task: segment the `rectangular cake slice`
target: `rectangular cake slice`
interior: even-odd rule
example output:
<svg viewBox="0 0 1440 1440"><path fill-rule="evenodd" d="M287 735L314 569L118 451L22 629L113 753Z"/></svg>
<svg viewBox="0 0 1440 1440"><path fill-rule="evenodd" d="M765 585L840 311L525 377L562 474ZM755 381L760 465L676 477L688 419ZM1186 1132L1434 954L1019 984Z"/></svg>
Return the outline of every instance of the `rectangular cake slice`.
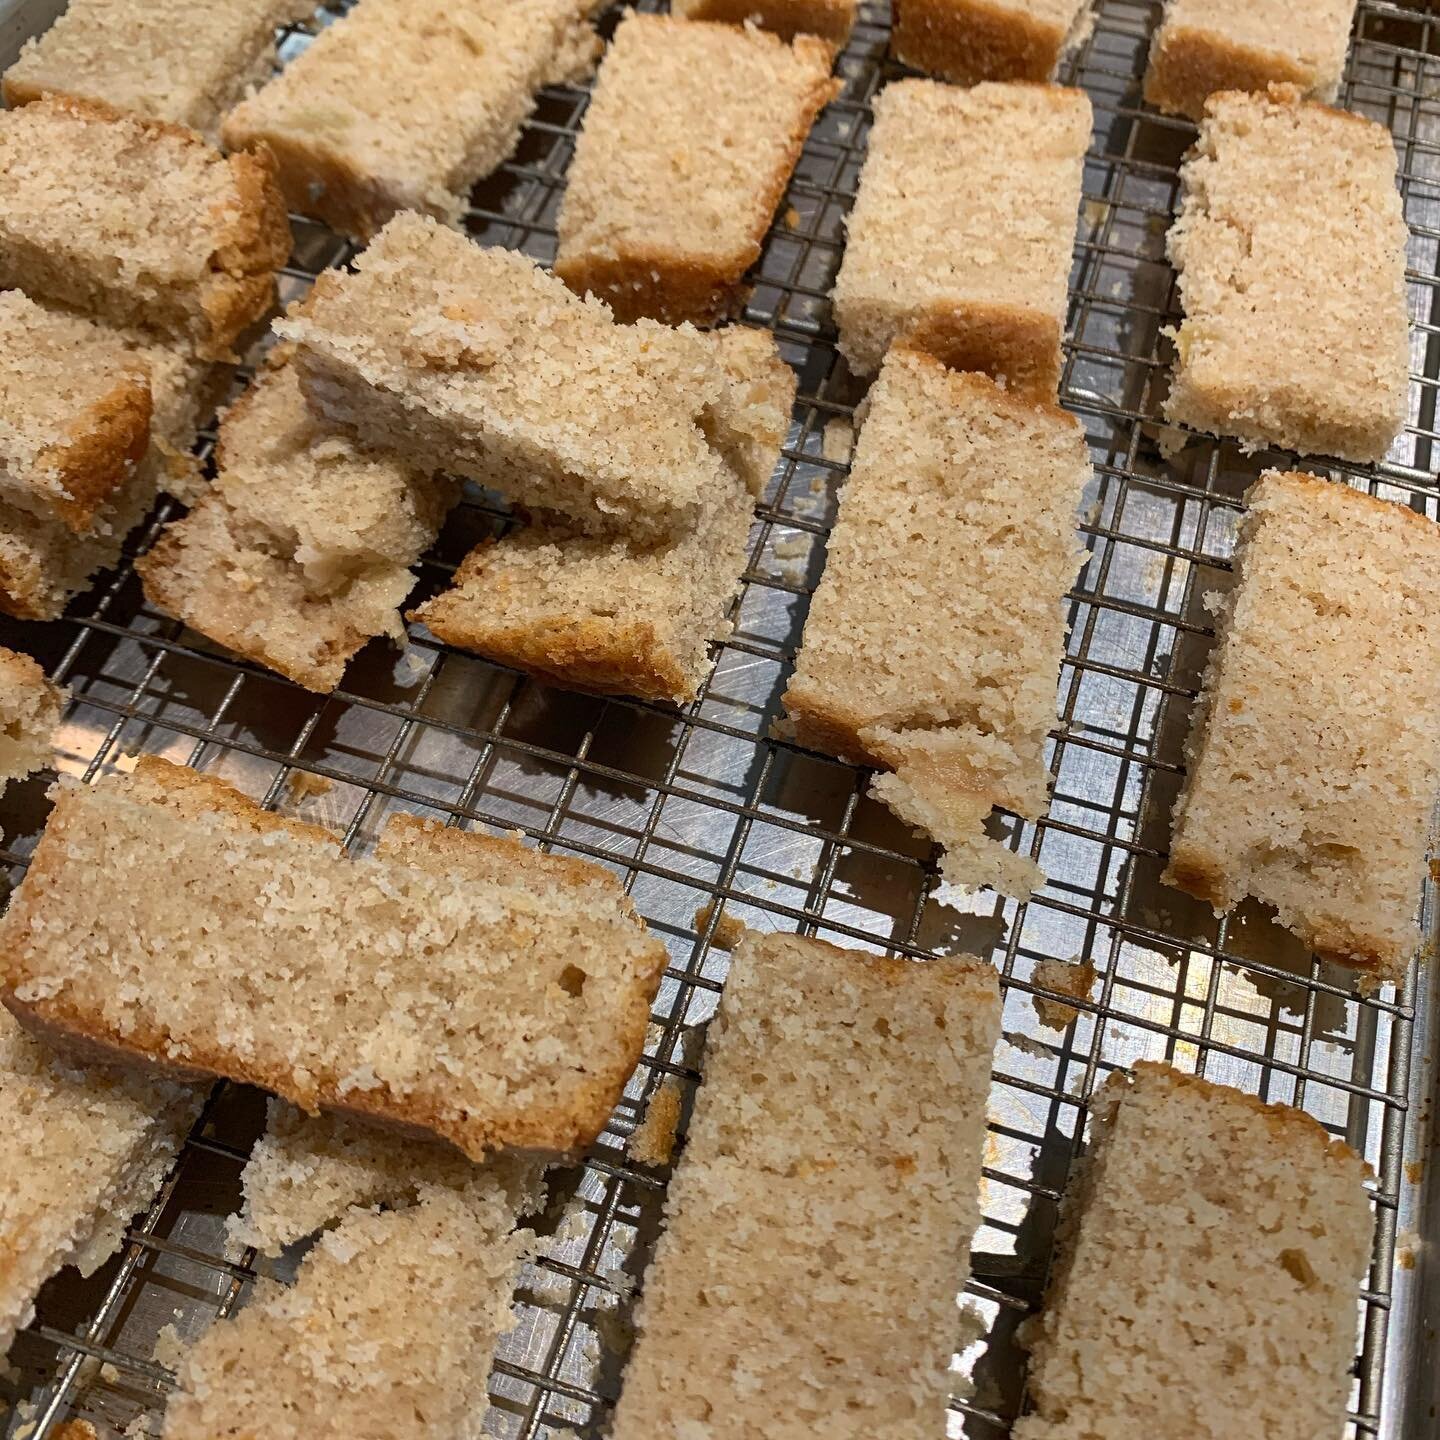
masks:
<svg viewBox="0 0 1440 1440"><path fill-rule="evenodd" d="M646 544L623 537L588 536L560 522L539 520L475 548L459 567L453 586L411 613L441 640L570 688L685 703L693 699L709 668L709 643L730 633L729 608L745 566L754 499L740 476L722 478L702 505L698 524L675 538ZM750 468L758 489L773 471L790 417L797 381L767 332L731 326L714 337L736 397L732 424L748 429L755 452Z"/></svg>
<svg viewBox="0 0 1440 1440"><path fill-rule="evenodd" d="M7 1351L17 1329L30 1321L37 1292L48 1278L69 1263L89 1275L120 1247L127 1222L150 1202L200 1106L202 1095L190 1087L101 1067L82 1068L53 1054L0 1009L0 1217L0 1355Z"/></svg>
<svg viewBox="0 0 1440 1440"><path fill-rule="evenodd" d="M967 1278L970 1241L980 1219L979 1189L992 1051L1000 1031L997 976L986 963L963 957L918 963L843 950L796 935L751 933L738 945L710 1033L688 1137L667 1194L663 1234L643 1282L637 1341L626 1369L611 1434L614 1440L706 1434L718 1440L764 1435L773 1440L852 1440L944 1434L952 1357L959 1331L958 1296Z"/></svg>
<svg viewBox="0 0 1440 1440"><path fill-rule="evenodd" d="M630 12L621 23L604 59L574 152L559 217L555 271L575 292L602 297L622 322L645 316L669 322L710 323L733 307L819 109L841 88L830 77L830 48L811 37L788 44L760 30Z"/></svg>
<svg viewBox="0 0 1440 1440"><path fill-rule="evenodd" d="M59 436L37 454L27 486L14 481L0 498L0 611L25 619L53 619L96 572L116 562L124 539L152 505L160 488L184 495L194 486L195 463L191 455L198 427L211 412L228 368L199 359L183 344L91 322L68 313L34 304L17 291L0 292L0 327L18 349L12 394L30 397L0 424L0 452L36 457L36 440ZM94 390L97 376L105 397L69 422L67 435L60 435L54 418L57 396L74 400ZM131 460L143 412L145 440L136 461ZM42 402L33 380L46 373L48 400ZM47 358L29 367L22 357L29 353Z"/></svg>
<svg viewBox="0 0 1440 1440"><path fill-rule="evenodd" d="M875 102L875 120L848 229L848 242L833 293L842 352L857 374L873 374L893 340L903 339L959 370L979 371L1004 380L1010 389L1053 400L1060 374L1067 290L1091 119L1090 103L1081 91L1048 86L985 83L967 91L929 81L904 80L887 85Z"/></svg>
<svg viewBox="0 0 1440 1440"><path fill-rule="evenodd" d="M1417 918L1431 817L1440 784L1440 528L1415 511L1312 476L1270 471L1250 489L1236 553L1239 583L1226 600L1189 741L1186 786L1175 811L1167 881L1225 911L1249 895L1275 908L1278 920L1325 958L1398 983L1420 941Z"/></svg>
<svg viewBox="0 0 1440 1440"><path fill-rule="evenodd" d="M504 1145L565 1154L587 1145L603 1126L641 1050L651 1000L667 958L609 871L575 860L526 852L518 843L395 817L374 859L340 856L329 833L265 812L223 782L149 758L131 775L62 788L29 870L0 926L0 983L5 1001L29 1027L73 1046L191 1075L220 1074L270 1089L304 1108L345 1110L448 1139L475 1158Z"/></svg>
<svg viewBox="0 0 1440 1440"><path fill-rule="evenodd" d="M1182 114L1198 122L1204 118L1206 99L1218 91L1264 91L1271 82L1292 84L1308 97L1329 103L1337 99L1357 0L1315 0L1304 10L1304 24L1296 25L1296 12L1288 0L1167 0L1161 24L1152 39L1145 79L1145 100L1167 113Z"/></svg>
<svg viewBox="0 0 1440 1440"><path fill-rule="evenodd" d="M984 823L995 806L1036 819L1048 803L1045 739L1055 722L1055 693L1065 634L1064 600L1081 560L1075 513L1091 471L1081 425L1060 409L1010 395L984 376L951 372L928 356L899 347L891 352L870 392L869 405L784 704L801 744L895 772L876 779L875 794L945 847L945 877L960 886L987 885L1024 896L1039 879L1036 867L984 833Z"/></svg>
<svg viewBox="0 0 1440 1440"><path fill-rule="evenodd" d="M215 641L320 693L335 689L350 658L369 640L380 635L404 636L397 608L413 586L412 566L433 541L456 492L453 483L405 464L400 458L372 451L311 413L283 349L223 418L218 436L215 483L189 515L167 527L151 550L135 562L150 602Z"/></svg>
<svg viewBox="0 0 1440 1440"><path fill-rule="evenodd" d="M488 1405L487 1381L496 1345L514 1321L511 1298L522 1260L534 1243L533 1234L517 1229L514 1196L484 1167L472 1167L473 1175L462 1187L416 1181L414 1199L383 1209L355 1205L308 1251L292 1286L261 1278L247 1304L234 1317L216 1321L183 1358L165 1414L161 1440L214 1440L220 1436L307 1440L472 1440Z"/></svg>
<svg viewBox="0 0 1440 1440"><path fill-rule="evenodd" d="M0 291L0 502L82 535L91 531L104 504L125 485L149 448L151 399L149 375L119 334L71 317L50 314L18 291Z"/></svg>
<svg viewBox="0 0 1440 1440"><path fill-rule="evenodd" d="M49 99L0 113L0 286L23 290L34 298L55 301L116 324L157 331L185 341L205 358L227 359L238 336L266 313L275 298L275 272L289 256L291 237L284 204L273 178L273 164L265 153L223 156L191 131L162 122L126 116L90 102Z"/></svg>
<svg viewBox="0 0 1440 1440"><path fill-rule="evenodd" d="M264 146L277 157L280 186L292 208L365 240L401 210L417 210L452 224L460 220L473 185L508 158L543 85L579 79L591 69L600 44L587 20L592 0L359 0L267 85L237 106L224 121L223 135L229 149Z"/></svg>
<svg viewBox="0 0 1440 1440"><path fill-rule="evenodd" d="M858 0L672 0L671 13L680 18L740 25L752 22L789 42L806 34L821 39L834 51L842 50L848 41L858 10Z"/></svg>
<svg viewBox="0 0 1440 1440"><path fill-rule="evenodd" d="M1043 1311L1027 1324L1033 1413L1017 1421L1015 1440L1089 1440L1098 1436L1264 1437L1268 1440L1314 1440L1343 1434L1357 1339L1357 1297L1371 1254L1373 1223L1363 1160L1306 1113L1143 1061L1129 1074L1115 1073L1092 1100L1089 1150L1064 1200L1055 1269Z"/></svg>
<svg viewBox="0 0 1440 1440"><path fill-rule="evenodd" d="M182 0L71 0L65 12L42 36L29 40L2 80L5 104L14 108L51 94L104 103L121 111L189 126L217 144L220 118L248 87L268 77L276 61L275 34L278 27L303 19L315 11L313 0L209 0L201 8Z"/></svg>
<svg viewBox="0 0 1440 1440"><path fill-rule="evenodd" d="M20 780L49 766L52 758L52 737L60 721L64 703L64 693L48 679L40 665L29 656L0 648L0 793L10 782Z"/></svg>
<svg viewBox="0 0 1440 1440"><path fill-rule="evenodd" d="M1093 25L1092 0L896 0L891 54L902 63L956 85L969 86L986 81L1046 82L1055 80L1062 61L1086 39Z"/></svg>
<svg viewBox="0 0 1440 1440"><path fill-rule="evenodd" d="M275 326L299 347L294 361L311 407L379 449L403 455L416 466L459 474L501 491L523 508L562 514L589 533L624 533L651 541L695 525L701 503L734 473L733 452L747 438L728 421L729 384L712 343L690 327L671 329L650 321L618 326L604 303L575 296L558 280L518 253L480 246L424 217L406 214L393 220L358 258L355 275L322 274L304 308Z"/></svg>
<svg viewBox="0 0 1440 1440"><path fill-rule="evenodd" d="M1396 184L1396 157L1390 133L1370 120L1302 100L1294 87L1276 86L1267 95L1226 92L1210 96L1196 145L1182 167L1182 205L1166 245L1176 267L1184 318L1175 337L1176 361L1165 417L1190 429L1239 439L1245 448L1272 447L1363 462L1383 459L1406 419L1409 366L1405 270L1408 233Z"/></svg>

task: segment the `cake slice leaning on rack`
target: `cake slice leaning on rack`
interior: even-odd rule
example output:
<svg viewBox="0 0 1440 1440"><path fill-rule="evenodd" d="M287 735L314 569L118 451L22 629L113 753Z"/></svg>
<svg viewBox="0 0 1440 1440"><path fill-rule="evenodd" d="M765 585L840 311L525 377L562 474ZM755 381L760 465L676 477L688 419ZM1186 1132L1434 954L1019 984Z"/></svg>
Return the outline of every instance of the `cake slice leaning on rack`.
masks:
<svg viewBox="0 0 1440 1440"><path fill-rule="evenodd" d="M24 619L53 619L94 574L117 560L124 538L150 508L159 490L189 491L195 468L190 455L198 428L228 377L227 368L196 358L176 342L107 326L34 303L18 291L0 291L0 392L6 407L0 435L0 610Z"/></svg>
<svg viewBox="0 0 1440 1440"><path fill-rule="evenodd" d="M277 158L279 180L290 206L356 238L367 239L400 211L420 211L452 224L461 220L472 186L509 157L544 85L577 81L590 71L601 45L589 22L594 0L360 0L331 24L273 80L235 107L222 126L228 148L264 147Z"/></svg>
<svg viewBox="0 0 1440 1440"><path fill-rule="evenodd" d="M511 1294L534 1236L516 1225L542 1203L541 1165L518 1156L496 1157L478 1166L444 1143L396 1138L340 1117L309 1118L272 1099L267 1128L243 1170L244 1213L231 1232L267 1255L321 1232L290 1286L264 1278L237 1316L216 1322L183 1356L161 1431L166 1440L210 1440L218 1433L262 1434L271 1440L402 1440L421 1432L430 1440L469 1440L488 1407L488 1375L497 1342L513 1321Z"/></svg>
<svg viewBox="0 0 1440 1440"><path fill-rule="evenodd" d="M741 467L735 453L750 441L731 421L731 385L713 342L691 327L669 328L650 321L618 326L604 303L575 296L558 280L518 253L486 248L417 215L395 218L357 259L357 274L322 274L303 310L276 323L276 331L297 345L294 363L311 408L379 450L404 455L415 465L462 476L499 491L526 511L562 515L580 531L654 541L694 528L704 505Z"/></svg>
<svg viewBox="0 0 1440 1440"><path fill-rule="evenodd" d="M283 347L221 421L216 451L217 478L189 515L169 526L136 565L150 602L216 642L317 692L333 691L354 653L376 635L404 638L398 608L415 583L411 567L432 542L458 491L454 483L369 449L316 417L306 404Z"/></svg>
<svg viewBox="0 0 1440 1440"><path fill-rule="evenodd" d="M109 776L92 786L63 783L28 871L0 925L0 997L29 1028L81 1053L122 1059L191 1077L219 1075L263 1086L309 1110L339 1110L448 1139L476 1159L501 1146L558 1154L581 1150L602 1129L637 1059L667 952L647 931L613 876L593 864L527 850L518 843L396 816L385 829L376 858L348 859L328 832L271 814L219 780L150 757L129 776Z"/></svg>
<svg viewBox="0 0 1440 1440"><path fill-rule="evenodd" d="M992 1052L1000 1033L1000 996L993 968L969 957L916 962L844 950L797 935L750 933L737 947L706 1048L693 1117L666 1199L663 1233L643 1282L636 1339L610 1433L615 1440L704 1434L714 1440L796 1440L821 1435L840 1440L943 1434L971 1238L980 1220L979 1192Z"/></svg>
<svg viewBox="0 0 1440 1440"><path fill-rule="evenodd" d="M4 76L4 101L13 108L49 95L105 103L117 110L189 126L217 144L220 119L249 86L267 77L276 65L276 28L308 18L315 10L314 0L211 0L199 9L189 0L70 0L65 12L44 35L30 40Z"/></svg>
<svg viewBox="0 0 1440 1440"><path fill-rule="evenodd" d="M649 543L624 536L591 536L560 519L536 519L474 549L461 564L452 586L411 613L442 640L570 688L684 703L693 700L709 668L708 645L730 633L729 609L746 561L754 501L775 467L790 419L797 382L768 332L732 326L705 338L715 348L728 382L722 414L734 437L729 467L702 501L698 523L690 531Z"/></svg>
<svg viewBox="0 0 1440 1440"><path fill-rule="evenodd" d="M1056 688L1066 629L1063 601L1081 562L1075 514L1091 472L1082 426L1062 409L1013 396L984 376L952 372L925 354L893 348L870 392L866 416L784 702L798 742L851 761L882 767L872 793L942 845L944 879L962 887L987 886L1023 898L1043 879L1040 868L985 833L986 822L997 807L1036 820L1048 804L1045 740L1055 721Z"/></svg>

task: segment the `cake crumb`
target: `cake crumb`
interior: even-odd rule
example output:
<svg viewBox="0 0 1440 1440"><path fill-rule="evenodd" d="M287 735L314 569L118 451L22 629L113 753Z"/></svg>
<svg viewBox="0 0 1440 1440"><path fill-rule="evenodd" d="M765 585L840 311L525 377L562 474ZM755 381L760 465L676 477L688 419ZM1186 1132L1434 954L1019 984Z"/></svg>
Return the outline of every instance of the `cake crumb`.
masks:
<svg viewBox="0 0 1440 1440"><path fill-rule="evenodd" d="M747 928L739 917L722 912L717 919L711 939L711 943L724 949L734 949L744 935ZM696 909L693 919L693 925L697 933L703 933L710 920L714 906L712 902L707 902Z"/></svg>
<svg viewBox="0 0 1440 1440"><path fill-rule="evenodd" d="M152 1354L154 1362L171 1371L178 1369L187 1347L174 1323L168 1323L157 1332Z"/></svg>
<svg viewBox="0 0 1440 1440"><path fill-rule="evenodd" d="M1048 958L1037 962L1032 979L1037 986L1079 999L1086 999L1097 977L1095 966L1077 956L1070 960ZM1035 1014L1044 1027L1063 1031L1078 1018L1079 1012L1076 1008L1035 993L1031 998Z"/></svg>
<svg viewBox="0 0 1440 1440"><path fill-rule="evenodd" d="M800 214L794 205L787 207L784 216L784 222L786 227L792 230L798 229L802 223Z"/></svg>
<svg viewBox="0 0 1440 1440"><path fill-rule="evenodd" d="M666 1077L652 1095L643 1118L627 1141L627 1152L634 1161L647 1165L661 1166L669 1164L673 1155L681 1116L681 1093L679 1083L674 1077Z"/></svg>
<svg viewBox="0 0 1440 1440"><path fill-rule="evenodd" d="M827 421L823 429L821 452L824 460L841 464L848 463L852 454L854 438L854 426L850 420L842 416L836 416ZM812 494L824 489L823 477L815 477L811 482Z"/></svg>
<svg viewBox="0 0 1440 1440"><path fill-rule="evenodd" d="M1022 1052L1036 1058L1051 1058L1052 1052L1044 1042L1018 1031L1007 1031L1002 1034L1006 1042Z"/></svg>
<svg viewBox="0 0 1440 1440"><path fill-rule="evenodd" d="M298 803L308 798L322 796L331 792L334 787L334 782L326 777L302 770L295 770L288 779L291 799Z"/></svg>
<svg viewBox="0 0 1440 1440"><path fill-rule="evenodd" d="M97 1431L91 1423L82 1419L73 1419L66 1422L57 1430L53 1434L53 1440L98 1440Z"/></svg>

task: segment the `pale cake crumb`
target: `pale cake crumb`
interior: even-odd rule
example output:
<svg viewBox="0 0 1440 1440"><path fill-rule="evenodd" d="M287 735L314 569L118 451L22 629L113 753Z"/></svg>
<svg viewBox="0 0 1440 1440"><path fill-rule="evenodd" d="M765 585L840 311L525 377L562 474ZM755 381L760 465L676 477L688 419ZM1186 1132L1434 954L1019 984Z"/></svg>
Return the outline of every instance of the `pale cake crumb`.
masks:
<svg viewBox="0 0 1440 1440"><path fill-rule="evenodd" d="M1329 103L1336 100L1348 49L1357 0L1314 0L1306 7L1304 25L1294 25L1295 13L1288 0L1166 0L1162 21L1152 39L1145 75L1144 99L1162 111L1202 121L1208 96L1219 91L1264 91L1270 83L1291 83L1308 97Z"/></svg>
<svg viewBox="0 0 1440 1440"><path fill-rule="evenodd" d="M210 0L199 8L185 0L70 0L66 11L44 34L28 41L4 77L4 104L15 108L48 94L104 103L118 110L188 126L218 144L220 118L251 85L269 76L276 63L276 28L307 18L314 10L313 0Z"/></svg>
<svg viewBox="0 0 1440 1440"><path fill-rule="evenodd" d="M652 1166L667 1166L673 1157L682 1111L682 1093L678 1079L668 1075L653 1091L643 1118L626 1141L627 1155L637 1163Z"/></svg>
<svg viewBox="0 0 1440 1440"><path fill-rule="evenodd" d="M151 1201L204 1097L191 1087L101 1067L85 1068L52 1053L25 1032L8 1012L0 1008L0 1091L5 1095L5 1124L0 1129L0 1355L7 1351L15 1333L32 1319L35 1296L45 1280L70 1263L89 1275L120 1247L128 1221Z"/></svg>
<svg viewBox="0 0 1440 1440"><path fill-rule="evenodd" d="M203 358L229 360L235 339L269 310L275 296L275 272L290 256L291 232L268 154L222 155L192 131L160 121L129 117L90 102L47 98L0 114L0 285L73 307L97 319L153 330L188 342Z"/></svg>
<svg viewBox="0 0 1440 1440"><path fill-rule="evenodd" d="M751 471L754 441L715 342L687 325L672 329L647 320L618 326L603 302L576 296L531 260L514 252L481 247L423 217L404 214L392 221L357 259L355 274L326 271L302 310L275 324L276 331L299 344L294 362L310 406L383 452L404 453L411 464L464 476L502 492L526 511L560 515L588 533L624 534L650 543L694 528L704 500L739 474L754 494L764 481Z"/></svg>
<svg viewBox="0 0 1440 1440"><path fill-rule="evenodd" d="M29 656L0 648L0 794L8 784L50 767L52 760L52 738L59 725L67 694L48 679L40 665Z"/></svg>
<svg viewBox="0 0 1440 1440"><path fill-rule="evenodd" d="M856 201L847 223L848 241L832 294L842 352L856 374L873 374L893 340L904 339L958 370L982 371L1037 399L1054 399L1061 369L1061 345L1085 154L1091 131L1091 103L1080 90L1051 86L985 83L967 91L930 81L906 79L887 84L878 97Z"/></svg>
<svg viewBox="0 0 1440 1440"><path fill-rule="evenodd" d="M1046 809L1049 781L1043 747L1055 719L1055 694L1065 635L1064 599L1081 559L1074 515L1091 472L1083 432L1077 420L1054 406L1023 401L981 375L953 373L928 356L902 348L892 350L870 394L871 399L784 704L800 744L894 772L876 777L871 793L944 846L945 880L962 887L986 886L1024 897L1041 879L1037 865L986 834L983 825L997 806L1034 820Z"/></svg>
<svg viewBox="0 0 1440 1440"><path fill-rule="evenodd" d="M1440 528L1415 511L1309 475L1268 471L1251 488L1236 550L1239 584L1226 600L1187 747L1187 783L1173 814L1169 863L1163 879L1226 912L1250 895L1275 909L1278 921L1325 959L1364 971L1376 980L1400 982L1421 938L1417 918L1433 804L1440 789L1440 759L1431 733L1440 708Z"/></svg>
<svg viewBox="0 0 1440 1440"><path fill-rule="evenodd" d="M711 1031L687 1141L667 1194L663 1232L643 1282L636 1345L625 1369L612 1440L703 1434L722 1415L728 1431L778 1440L942 1434L950 1389L949 1365L961 1325L956 1302L968 1269L970 1239L980 1219L979 1184L992 1051L999 1035L1000 1005L995 972L981 961L948 959L919 964L843 950L795 935L751 933L737 950Z"/></svg>
<svg viewBox="0 0 1440 1440"><path fill-rule="evenodd" d="M1342 1434L1357 1340L1356 1298L1371 1255L1373 1222L1364 1161L1307 1115L1153 1063L1140 1062L1132 1075L1117 1072L1092 1099L1090 1145L1062 1205L1055 1268L1044 1307L1021 1331L1033 1355L1028 1377L1035 1412L1017 1421L1015 1440L1092 1440L1098 1436L1186 1436L1188 1440L1235 1440L1239 1436L1302 1440Z"/></svg>
<svg viewBox="0 0 1440 1440"><path fill-rule="evenodd" d="M711 323L736 307L743 275L755 261L813 121L841 86L830 78L830 48L811 36L787 44L762 30L628 11L607 50L578 136L559 215L555 271L576 293L593 293L608 302L617 318Z"/></svg>
<svg viewBox="0 0 1440 1440"><path fill-rule="evenodd" d="M478 546L461 564L450 587L410 613L441 640L569 688L685 703L694 699L711 668L710 645L732 633L729 611L747 561L753 514L752 490L764 485L779 458L796 392L796 378L767 332L734 325L706 339L717 351L729 385L728 419L747 447L741 473L718 481L703 500L695 527L656 543L587 534L559 520L538 520Z"/></svg>
<svg viewBox="0 0 1440 1440"><path fill-rule="evenodd" d="M600 44L588 21L591 0L364 0L325 28L275 79L230 111L222 130L229 149L265 146L277 156L279 182L291 207L364 240L400 211L420 211L450 224L459 223L474 184L508 158L543 86L577 81L591 70Z"/></svg>
<svg viewBox="0 0 1440 1440"><path fill-rule="evenodd" d="M327 830L269 812L214 778L147 756L129 776L109 775L91 786L62 782L44 835L0 925L0 990L25 1023L53 1038L190 1075L220 1074L267 1088L308 1110L342 1110L445 1137L476 1159L504 1145L557 1154L579 1151L601 1130L641 1052L649 1006L666 963L665 945L649 934L613 874L595 865L402 815L389 819L375 858L350 859ZM100 858L126 854L123 866Z"/></svg>
<svg viewBox="0 0 1440 1440"><path fill-rule="evenodd" d="M1220 93L1209 97L1198 140L1183 165L1181 206L1166 242L1176 270L1184 319L1174 337L1176 360L1164 418L1192 430L1237 438L1245 449L1271 447L1362 462L1384 459L1407 414L1409 353L1405 268L1408 233L1396 181L1397 159L1388 129L1354 114L1303 101L1293 86L1272 86L1267 94Z"/></svg>

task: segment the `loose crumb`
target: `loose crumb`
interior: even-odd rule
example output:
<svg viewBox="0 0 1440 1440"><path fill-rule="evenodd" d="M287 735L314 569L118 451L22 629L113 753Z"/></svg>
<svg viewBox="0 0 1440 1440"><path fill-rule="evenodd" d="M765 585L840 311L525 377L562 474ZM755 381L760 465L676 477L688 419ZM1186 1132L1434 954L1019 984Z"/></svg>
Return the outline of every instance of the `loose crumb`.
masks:
<svg viewBox="0 0 1440 1440"><path fill-rule="evenodd" d="M334 782L326 777L302 770L295 770L289 778L289 786L291 797L295 802L300 802L307 798L322 796L331 792L334 787Z"/></svg>
<svg viewBox="0 0 1440 1440"><path fill-rule="evenodd" d="M1044 1042L1018 1031L1005 1031L1003 1037L1007 1043L1026 1054L1030 1055L1036 1058L1051 1058L1053 1052Z"/></svg>
<svg viewBox="0 0 1440 1440"><path fill-rule="evenodd" d="M660 1084L651 1097L642 1121L632 1133L627 1144L627 1151L632 1160L642 1164L660 1166L668 1164L673 1155L681 1114L681 1093L678 1081L673 1077L667 1077Z"/></svg>
<svg viewBox="0 0 1440 1440"><path fill-rule="evenodd" d="M153 1350L153 1358L156 1363L169 1370L177 1370L184 1356L187 1348L174 1323L167 1323L157 1334Z"/></svg>
<svg viewBox="0 0 1440 1440"><path fill-rule="evenodd" d="M98 1435L96 1430L90 1422L80 1419L73 1419L66 1422L57 1430L53 1434L53 1440L98 1440Z"/></svg>
<svg viewBox="0 0 1440 1440"><path fill-rule="evenodd" d="M1037 963L1033 976L1035 985L1079 999L1086 999L1097 977L1096 968L1087 961L1080 962L1077 956L1075 960L1044 959ZM1078 1018L1078 1009L1035 993L1031 998L1034 1011L1041 1024L1049 1029L1064 1030Z"/></svg>
<svg viewBox="0 0 1440 1440"><path fill-rule="evenodd" d="M834 463L847 463L851 458L855 430L849 419L838 416L827 421L823 430L821 451L823 458ZM817 477L811 481L813 492L818 478L820 487L824 489L824 480Z"/></svg>
<svg viewBox="0 0 1440 1440"><path fill-rule="evenodd" d="M1409 1183L1417 1185L1421 1183L1424 1170L1424 1158L1406 1162L1405 1167L1406 1178Z"/></svg>
<svg viewBox="0 0 1440 1440"><path fill-rule="evenodd" d="M793 205L786 208L784 216L784 222L787 228L794 230L799 228L801 223L801 217L797 209Z"/></svg>
<svg viewBox="0 0 1440 1440"><path fill-rule="evenodd" d="M746 928L742 920L733 915L725 914L723 910L716 922L711 942L723 949L734 949L744 935ZM707 902L696 909L693 919L693 925L697 933L702 933L710 921L713 907L713 902Z"/></svg>

